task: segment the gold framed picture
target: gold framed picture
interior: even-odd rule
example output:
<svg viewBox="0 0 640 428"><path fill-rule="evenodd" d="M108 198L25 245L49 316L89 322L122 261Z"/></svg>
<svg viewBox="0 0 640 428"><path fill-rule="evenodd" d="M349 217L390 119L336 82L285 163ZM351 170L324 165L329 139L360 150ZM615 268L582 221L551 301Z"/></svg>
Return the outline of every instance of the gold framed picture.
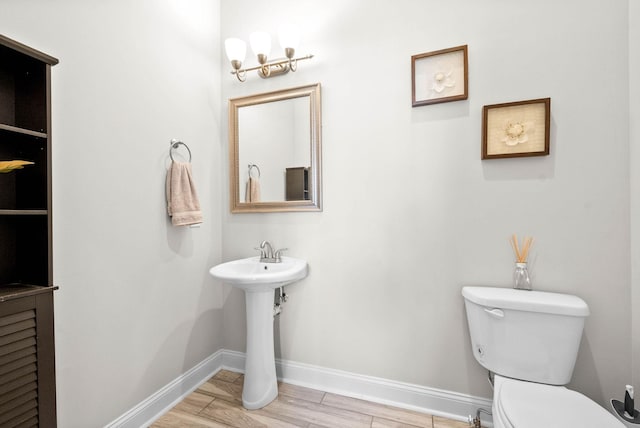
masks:
<svg viewBox="0 0 640 428"><path fill-rule="evenodd" d="M467 45L450 48L411 56L412 84L412 107L452 101L464 100L468 98L468 62Z"/></svg>
<svg viewBox="0 0 640 428"><path fill-rule="evenodd" d="M482 160L487 159L538 156L549 155L550 114L550 97L531 100L489 105L483 106L482 137Z"/></svg>

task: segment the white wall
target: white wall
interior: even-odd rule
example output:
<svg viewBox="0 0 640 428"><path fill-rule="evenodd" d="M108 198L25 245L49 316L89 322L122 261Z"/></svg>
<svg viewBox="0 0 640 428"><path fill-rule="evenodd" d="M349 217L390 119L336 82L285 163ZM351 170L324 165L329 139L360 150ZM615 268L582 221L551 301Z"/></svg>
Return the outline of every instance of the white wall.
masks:
<svg viewBox="0 0 640 428"><path fill-rule="evenodd" d="M629 80L630 88L629 92L630 110L631 184L631 203L632 249L631 253L632 267L632 331L633 349L632 353L633 369L633 384L640 389L640 219L640 104L640 80L638 76L640 72L640 3L634 0L629 0Z"/></svg>
<svg viewBox="0 0 640 428"><path fill-rule="evenodd" d="M518 2L457 0L449 2L362 0L295 1L275 0L264 4L247 0L221 1L221 39L235 35L248 41L249 32L260 29L275 34L279 24L297 20L304 32L300 54L311 52L317 57L299 64L298 73L266 80L251 75L243 85L225 74L229 66L223 58L222 99L319 82L323 85L323 213L242 214L223 213L223 260L251 255L258 241L266 239L311 263L310 277L286 290L291 297L277 323L278 356L290 360L487 397L491 395L484 373L471 355L460 289L463 284L510 285L514 260L507 239L513 233L535 236L532 266L534 288L582 295L591 308L572 386L603 404L628 382L631 370L630 319L630 271L628 63L627 3L592 0ZM482 105L551 96L551 153L549 157L484 161L479 160ZM469 44L469 100L411 109L410 55L461 45ZM244 351L244 306L242 293L228 289L224 314L225 348Z"/></svg>
<svg viewBox="0 0 640 428"><path fill-rule="evenodd" d="M221 172L220 109L219 2L206 0L183 2L176 0L112 1L1 1L0 28L3 34L59 58L60 64L53 68L54 280L61 287L55 294L59 427L102 427L222 347L222 287L210 280L206 269L220 260L221 244ZM164 183L170 138L184 139L193 153L193 169L205 220L201 229L175 228L170 225L165 210Z"/></svg>

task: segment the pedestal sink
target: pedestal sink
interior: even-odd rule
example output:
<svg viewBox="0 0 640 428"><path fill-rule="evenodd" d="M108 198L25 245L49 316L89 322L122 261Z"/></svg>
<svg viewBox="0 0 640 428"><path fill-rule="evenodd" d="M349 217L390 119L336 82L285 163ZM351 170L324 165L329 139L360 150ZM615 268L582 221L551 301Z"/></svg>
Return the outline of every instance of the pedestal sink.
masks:
<svg viewBox="0 0 640 428"><path fill-rule="evenodd" d="M247 318L246 357L244 384L242 398L243 406L248 409L258 409L264 407L276 398L278 393L275 365L273 327L274 289L295 282L307 276L308 269L306 261L290 257L282 256L279 263L269 263L261 262L259 257L241 259L220 264L210 269L210 274L215 278L245 291Z"/></svg>

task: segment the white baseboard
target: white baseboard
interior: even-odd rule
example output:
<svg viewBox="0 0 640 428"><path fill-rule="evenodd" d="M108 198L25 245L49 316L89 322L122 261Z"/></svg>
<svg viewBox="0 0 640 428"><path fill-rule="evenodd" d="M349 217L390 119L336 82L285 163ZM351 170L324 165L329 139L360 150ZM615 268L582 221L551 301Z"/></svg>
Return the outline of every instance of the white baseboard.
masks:
<svg viewBox="0 0 640 428"><path fill-rule="evenodd" d="M276 359L276 370L278 379L288 383L346 396L430 414L460 421L467 421L469 415L475 416L478 408L491 410L492 400L454 392L363 375L280 359ZM223 369L239 372L244 372L245 354L235 351L225 350L223 356ZM482 419L483 426L492 427L491 419L483 414Z"/></svg>
<svg viewBox="0 0 640 428"><path fill-rule="evenodd" d="M491 409L491 400L459 393L352 373L284 360L276 359L276 370L278 378L284 382L351 397L444 417L466 422L468 415L475 415L478 408ZM221 369L244 373L245 353L228 350L220 350L157 392L105 427L106 428L138 428L147 426L180 401ZM483 413L483 426L493 426Z"/></svg>
<svg viewBox="0 0 640 428"><path fill-rule="evenodd" d="M186 372L109 424L104 428L136 428L147 427L174 406L214 375L222 368L222 363L225 350L219 350Z"/></svg>

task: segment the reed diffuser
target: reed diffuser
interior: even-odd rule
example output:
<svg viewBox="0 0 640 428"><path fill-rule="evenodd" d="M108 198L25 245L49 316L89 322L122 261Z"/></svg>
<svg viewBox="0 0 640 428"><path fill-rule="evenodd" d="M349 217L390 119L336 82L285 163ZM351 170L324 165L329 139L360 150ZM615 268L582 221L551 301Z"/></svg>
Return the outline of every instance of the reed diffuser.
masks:
<svg viewBox="0 0 640 428"><path fill-rule="evenodd" d="M516 289L531 290L532 288L527 266L527 260L531 246L533 242L533 238L529 237L525 237L522 247L520 247L517 236L514 233L511 238L511 244L516 256L516 264L514 274L514 288Z"/></svg>

